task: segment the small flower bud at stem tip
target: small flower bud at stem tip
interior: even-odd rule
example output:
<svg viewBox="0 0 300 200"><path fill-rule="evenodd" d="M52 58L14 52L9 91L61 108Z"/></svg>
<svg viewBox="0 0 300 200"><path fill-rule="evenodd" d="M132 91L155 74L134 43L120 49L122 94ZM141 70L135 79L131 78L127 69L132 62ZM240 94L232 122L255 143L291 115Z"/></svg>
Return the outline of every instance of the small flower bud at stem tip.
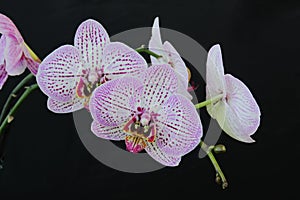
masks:
<svg viewBox="0 0 300 200"><path fill-rule="evenodd" d="M9 116L7 122L10 123L14 120L14 117L13 116Z"/></svg>
<svg viewBox="0 0 300 200"><path fill-rule="evenodd" d="M215 146L214 145L213 151L214 149L214 152L218 154L219 153L225 153L226 151L226 147L224 145L220 144L219 144Z"/></svg>

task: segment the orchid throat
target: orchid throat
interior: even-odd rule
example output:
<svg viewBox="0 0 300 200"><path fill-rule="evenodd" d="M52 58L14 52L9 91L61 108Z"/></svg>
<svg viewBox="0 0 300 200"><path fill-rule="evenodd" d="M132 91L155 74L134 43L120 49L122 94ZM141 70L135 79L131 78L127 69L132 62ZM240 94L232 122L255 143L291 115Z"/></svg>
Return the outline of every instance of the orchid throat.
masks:
<svg viewBox="0 0 300 200"><path fill-rule="evenodd" d="M134 153L137 153L143 150L146 146L146 142L154 142L156 135L156 131L155 118L159 115L153 112L150 112L143 108L139 107L138 106L136 114L132 114L132 118L126 123L123 129L123 131L127 133L126 140L125 138L127 150Z"/></svg>

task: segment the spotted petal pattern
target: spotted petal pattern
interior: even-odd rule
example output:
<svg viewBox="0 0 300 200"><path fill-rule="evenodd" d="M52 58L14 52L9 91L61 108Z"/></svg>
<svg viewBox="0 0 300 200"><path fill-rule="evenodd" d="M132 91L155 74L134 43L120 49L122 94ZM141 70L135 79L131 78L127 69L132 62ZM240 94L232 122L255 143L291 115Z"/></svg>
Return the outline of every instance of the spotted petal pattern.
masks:
<svg viewBox="0 0 300 200"><path fill-rule="evenodd" d="M155 65L157 66L152 66L146 70L144 74L140 77L143 82L144 88L142 99L146 107L151 107L158 106L164 103L172 93L175 93L178 89L178 80L173 70L167 65Z"/></svg>
<svg viewBox="0 0 300 200"><path fill-rule="evenodd" d="M122 130L122 126L105 126L101 124L96 121L93 121L91 127L92 132L97 136L104 139L120 141L118 140L124 140L126 136L126 133Z"/></svg>
<svg viewBox="0 0 300 200"><path fill-rule="evenodd" d="M102 55L105 47L110 41L109 37L106 31L102 25L98 22L94 20L90 19L89 19L81 23L76 32L74 42L75 47L77 47L82 56L82 58L91 68L100 67Z"/></svg>
<svg viewBox="0 0 300 200"><path fill-rule="evenodd" d="M147 64L144 58L138 53L133 49L122 43L118 42L112 42L106 46L102 63L104 73L107 77L109 79L118 78L124 75L125 74L130 74L133 76L137 75L143 71L147 69Z"/></svg>
<svg viewBox="0 0 300 200"><path fill-rule="evenodd" d="M160 163L166 166L178 166L181 160L181 157L177 157L171 156L162 151L155 142L149 143L151 142L147 142L147 145L145 149L148 154L155 160Z"/></svg>
<svg viewBox="0 0 300 200"><path fill-rule="evenodd" d="M162 107L157 118L157 144L160 149L169 155L178 157L186 154L195 148L199 143L202 136L202 127L201 123L200 118L193 104L187 99L181 95L175 94L170 97Z"/></svg>
<svg viewBox="0 0 300 200"><path fill-rule="evenodd" d="M64 102L57 101L53 99L49 98L47 104L48 109L53 112L56 113L68 113L76 111L81 109L84 108L85 103L86 99L82 98L76 98L76 97L70 101Z"/></svg>
<svg viewBox="0 0 300 200"><path fill-rule="evenodd" d="M74 47L70 45L66 45L59 48L46 57L40 66L38 72L37 77L37 81L42 91L53 99L57 101L66 102L71 101L75 97L76 93L76 87L81 75L83 76L82 72L83 68L80 54L78 50Z"/></svg>
<svg viewBox="0 0 300 200"><path fill-rule="evenodd" d="M112 80L102 85L95 90L91 98L90 103L90 111L94 120L98 122L103 125L110 126L118 126L127 122L130 118L132 113L136 112L136 107L140 102L140 98L143 87L141 82L137 79L132 77L124 77L124 78Z"/></svg>

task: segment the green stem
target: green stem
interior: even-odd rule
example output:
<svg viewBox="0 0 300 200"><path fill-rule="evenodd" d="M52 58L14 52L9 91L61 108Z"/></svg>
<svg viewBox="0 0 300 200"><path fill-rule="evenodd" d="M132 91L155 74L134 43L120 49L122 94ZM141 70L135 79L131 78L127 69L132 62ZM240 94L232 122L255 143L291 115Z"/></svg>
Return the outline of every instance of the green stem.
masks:
<svg viewBox="0 0 300 200"><path fill-rule="evenodd" d="M31 79L35 76L31 73L27 75L13 90L10 94L8 98L5 103L1 112L0 119L0 123L1 123L5 114L12 99L16 97L16 95L19 91L19 90L23 88L25 84L31 80Z"/></svg>
<svg viewBox="0 0 300 200"><path fill-rule="evenodd" d="M151 51L147 48L143 46L141 47L140 47L136 49L135 49L138 53L142 53L143 52L148 54L156 58L157 59L162 57L162 56L157 54L152 51Z"/></svg>
<svg viewBox="0 0 300 200"><path fill-rule="evenodd" d="M212 98L197 104L195 104L196 109L199 109L206 106L219 100L223 97L223 94L220 94Z"/></svg>
<svg viewBox="0 0 300 200"><path fill-rule="evenodd" d="M216 180L218 184L221 180L222 186L223 190L224 189L228 187L228 183L223 172L222 171L217 161L212 152L212 151L214 148L214 146L210 146L206 145L202 140L200 143L201 148L205 151L214 167L216 172Z"/></svg>
<svg viewBox="0 0 300 200"><path fill-rule="evenodd" d="M14 113L15 113L18 108L30 93L34 90L38 88L38 86L39 85L36 84L32 85L26 88L25 92L22 95L16 103L9 112L8 114L2 123L0 127L0 137L6 127L9 122L10 124L10 122L13 118Z"/></svg>

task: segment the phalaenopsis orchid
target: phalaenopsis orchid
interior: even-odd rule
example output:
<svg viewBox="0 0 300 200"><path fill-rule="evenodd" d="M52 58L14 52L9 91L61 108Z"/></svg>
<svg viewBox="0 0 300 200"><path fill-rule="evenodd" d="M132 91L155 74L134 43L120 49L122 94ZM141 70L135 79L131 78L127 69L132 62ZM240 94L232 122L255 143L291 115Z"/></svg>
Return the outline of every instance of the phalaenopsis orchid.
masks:
<svg viewBox="0 0 300 200"><path fill-rule="evenodd" d="M149 48L144 47L144 51L150 55L151 63L149 67L139 50L136 50L121 42L111 42L109 36L103 26L92 18L81 23L76 32L73 45L64 45L56 49L41 61L29 47L12 21L4 15L0 14L0 76L0 90L9 76L21 75L27 67L31 72L13 91L3 108L0 119L0 136L4 134L7 126L12 122L16 110L27 96L34 90L38 88L49 98L47 105L49 110L56 113L70 113L85 108L92 118L91 131L101 140L124 140L128 152L136 154L146 151L153 159L165 166L178 166L181 158L199 146L208 154L216 170L218 182L222 183L223 188L227 187L227 181L214 156L214 152L224 150L224 145L208 146L201 139L203 133L201 120L197 109L206 106L210 116L216 120L225 133L241 142L255 142L250 136L256 131L260 123L260 109L250 91L243 82L229 74L224 74L224 70L220 46L216 45L211 48L208 53L206 69L206 100L197 104L192 103L188 88L190 79L190 72L182 58L170 42L162 42L159 25L159 19L155 18L152 30L152 35L149 39ZM31 79L36 76L37 84L27 85ZM25 87L25 91L20 97L14 95ZM16 103L9 108L12 98L16 98Z"/></svg>

